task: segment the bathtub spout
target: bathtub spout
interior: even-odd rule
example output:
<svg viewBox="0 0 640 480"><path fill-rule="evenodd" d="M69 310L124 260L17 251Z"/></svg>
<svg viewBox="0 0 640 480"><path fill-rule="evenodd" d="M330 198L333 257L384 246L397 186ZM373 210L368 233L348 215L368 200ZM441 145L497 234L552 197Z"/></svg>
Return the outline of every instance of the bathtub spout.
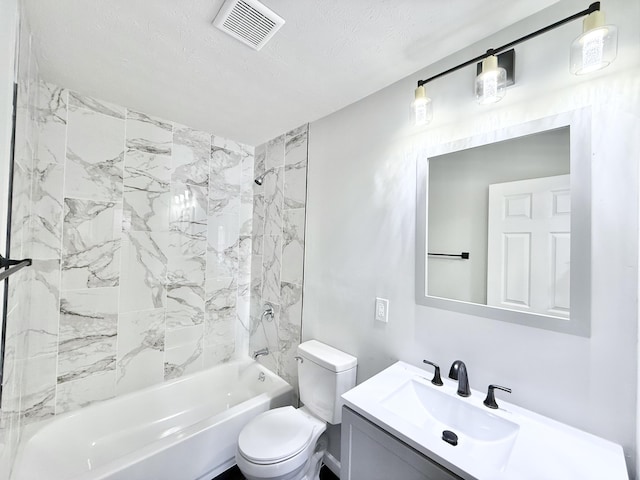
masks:
<svg viewBox="0 0 640 480"><path fill-rule="evenodd" d="M256 360L259 358L259 357L268 355L270 353L268 348L266 347L264 348L253 352L253 359Z"/></svg>

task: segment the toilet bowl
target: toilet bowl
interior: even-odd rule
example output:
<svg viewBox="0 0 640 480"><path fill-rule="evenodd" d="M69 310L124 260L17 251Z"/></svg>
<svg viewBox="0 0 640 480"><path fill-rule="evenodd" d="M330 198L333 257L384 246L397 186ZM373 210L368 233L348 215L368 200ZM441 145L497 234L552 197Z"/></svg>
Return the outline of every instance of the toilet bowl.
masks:
<svg viewBox="0 0 640 480"><path fill-rule="evenodd" d="M319 472L327 443L324 435L326 423L337 424L341 422L342 394L355 385L357 358L326 345L312 340L298 345L299 362L298 371L301 401L306 405L298 409L290 406L273 409L259 415L253 419L244 427L239 436L236 454L236 464L247 480L319 480Z"/></svg>
<svg viewBox="0 0 640 480"><path fill-rule="evenodd" d="M238 440L238 448L236 458L237 465L248 480L261 480L268 479L273 480L314 479L308 473L314 473L313 457L319 453L324 455L324 449L318 450L318 439L326 429L326 423L303 409L297 409L290 406L271 410L261 415L243 429Z"/></svg>

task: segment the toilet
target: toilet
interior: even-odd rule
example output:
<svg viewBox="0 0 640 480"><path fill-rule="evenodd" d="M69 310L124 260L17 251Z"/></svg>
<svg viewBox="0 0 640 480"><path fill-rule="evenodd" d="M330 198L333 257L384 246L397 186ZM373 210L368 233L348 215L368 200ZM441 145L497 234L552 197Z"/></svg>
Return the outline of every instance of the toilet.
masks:
<svg viewBox="0 0 640 480"><path fill-rule="evenodd" d="M300 398L304 406L298 409L290 406L270 410L255 417L240 432L236 454L236 464L247 480L318 480L320 467L326 448L326 438L322 435L326 429L326 422L334 425L341 423L342 411L342 402L341 395L355 386L357 361L355 357L315 340L310 340L299 345L297 351Z"/></svg>

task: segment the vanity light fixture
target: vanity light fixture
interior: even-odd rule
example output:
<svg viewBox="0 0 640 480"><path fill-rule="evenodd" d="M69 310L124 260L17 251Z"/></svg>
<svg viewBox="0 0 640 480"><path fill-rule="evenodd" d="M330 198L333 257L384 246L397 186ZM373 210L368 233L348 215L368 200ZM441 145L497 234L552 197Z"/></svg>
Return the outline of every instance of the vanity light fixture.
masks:
<svg viewBox="0 0 640 480"><path fill-rule="evenodd" d="M583 33L572 43L570 60L571 66L571 73L578 75L590 73L606 67L616 58L617 52L617 27L610 25L605 25L605 13L599 10L593 12L585 17L583 21Z"/></svg>
<svg viewBox="0 0 640 480"><path fill-rule="evenodd" d="M482 105L497 102L503 98L506 93L507 79L506 69L498 66L498 58L494 55L488 55L482 62L482 72L476 77L475 86L476 96L478 103Z"/></svg>
<svg viewBox="0 0 640 480"><path fill-rule="evenodd" d="M420 85L415 89L414 96L414 100L412 104L412 110L416 126L426 125L431 122L433 116L432 101L426 94L426 89L424 85Z"/></svg>
<svg viewBox="0 0 640 480"><path fill-rule="evenodd" d="M485 53L426 79L418 81L414 100L412 104L416 126L425 125L429 122L432 116L431 99L426 96L425 85L436 79L475 63L482 62L482 70L476 78L476 96L480 104L486 104L498 101L505 95L510 75L505 69L498 65L497 56L518 44L538 36L577 19L584 17L583 34L574 41L571 47L571 72L578 75L592 72L607 66L615 59L617 52L617 28L612 25L605 25L604 13L600 9L600 2L594 2L586 9L494 49L490 49Z"/></svg>

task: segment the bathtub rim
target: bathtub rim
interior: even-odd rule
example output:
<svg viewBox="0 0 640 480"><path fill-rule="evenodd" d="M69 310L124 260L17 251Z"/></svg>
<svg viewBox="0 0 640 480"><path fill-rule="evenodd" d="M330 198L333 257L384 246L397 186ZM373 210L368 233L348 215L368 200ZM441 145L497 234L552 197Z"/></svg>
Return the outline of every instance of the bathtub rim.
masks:
<svg viewBox="0 0 640 480"><path fill-rule="evenodd" d="M121 469L127 468L137 462L146 460L158 453L166 450L178 443L189 439L201 432L206 428L210 428L236 415L241 414L259 406L264 402L270 403L274 399L290 395L292 402L295 392L293 387L282 378L257 361L247 357L233 360L163 382L96 402L86 407L52 416L48 419L24 426L14 461L11 467L10 479L13 479L14 472L24 458L26 448L30 441L51 424L95 410L107 403L125 403L131 398L141 394L189 381L198 376L206 376L210 371L224 367L257 367L257 372L263 372L268 378L272 378L275 382L274 389L249 398L230 408L203 418L184 428L134 451L118 457L104 464L76 476L73 480L81 480L99 478L114 471L114 462ZM208 424L213 418L217 418L215 422Z"/></svg>
<svg viewBox="0 0 640 480"><path fill-rule="evenodd" d="M246 366L255 365L261 369L266 374L277 380L279 379L287 385L291 386L288 382L260 363L251 359L249 356L244 358L234 359L227 362L212 366L208 368L183 375L182 376L148 386L140 389L128 392L105 399L96 401L86 407L82 407L71 411L53 415L40 421L36 421L28 424L23 427L20 441L20 445L27 442L40 431L55 421L79 415L82 412L92 411L108 402L126 401L126 399L154 390L167 387L188 381L194 377L201 376L211 371L222 367L245 364Z"/></svg>

